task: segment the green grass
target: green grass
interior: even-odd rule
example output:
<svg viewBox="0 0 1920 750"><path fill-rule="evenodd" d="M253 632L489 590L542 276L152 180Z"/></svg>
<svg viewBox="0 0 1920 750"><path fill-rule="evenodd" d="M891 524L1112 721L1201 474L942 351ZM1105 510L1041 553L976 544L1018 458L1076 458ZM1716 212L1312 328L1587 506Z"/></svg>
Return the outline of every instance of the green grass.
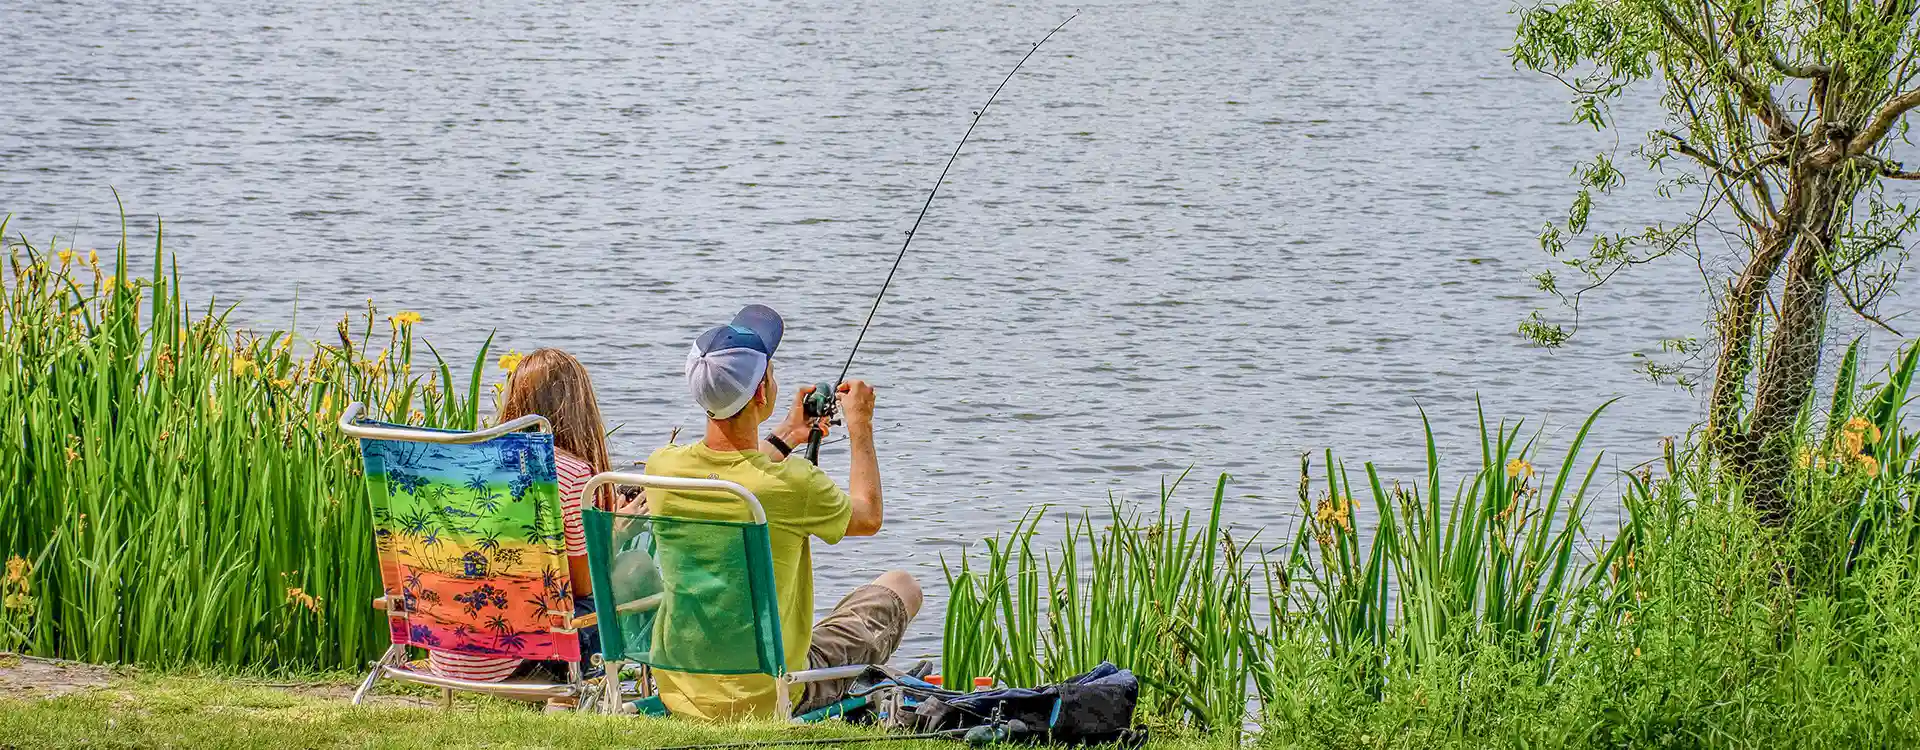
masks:
<svg viewBox="0 0 1920 750"><path fill-rule="evenodd" d="M413 704L438 698L423 690L401 686L383 688L383 704L355 707L345 701L352 682L343 675L290 687L201 672L147 673L124 670L102 671L111 675L107 683L55 698L0 697L0 747L212 747L281 750L288 748L388 748L475 747L510 748L661 748L681 745L835 738L870 740L887 736L875 728L828 722L801 727L769 721L710 724L673 720L542 713L528 704L460 696L451 709ZM1225 746L1189 737L1156 736L1149 747L1171 750L1200 750ZM892 748L962 748L951 740L885 740L871 745ZM11 660L0 660L0 680L5 678ZM397 705L394 694L406 694L407 705Z"/></svg>
<svg viewBox="0 0 1920 750"><path fill-rule="evenodd" d="M111 747L209 747L278 749L345 747L647 747L769 739L875 736L874 730L834 723L797 729L771 722L718 725L575 714L547 715L526 704L459 697L453 707L384 704L354 707L343 698L349 682L321 682L292 689L219 676L124 673L113 678L110 684L51 699L0 699L0 742L22 747L104 746ZM888 744L950 747L950 743L902 742Z"/></svg>

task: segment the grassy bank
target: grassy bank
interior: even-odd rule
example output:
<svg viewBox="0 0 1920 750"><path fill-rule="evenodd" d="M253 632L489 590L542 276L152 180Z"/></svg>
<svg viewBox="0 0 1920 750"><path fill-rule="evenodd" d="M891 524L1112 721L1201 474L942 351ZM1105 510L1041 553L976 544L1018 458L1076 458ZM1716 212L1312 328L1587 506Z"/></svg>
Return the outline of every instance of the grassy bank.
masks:
<svg viewBox="0 0 1920 750"><path fill-rule="evenodd" d="M657 748L681 745L806 738L873 738L879 731L837 723L797 728L770 722L715 725L574 714L545 714L526 704L461 697L447 710L423 692L396 688L375 705L355 707L346 703L352 680L345 675L275 683L198 673L146 673L127 670L69 670L61 678L78 683L42 696L12 692L0 699L0 744L9 747L210 747L269 750L289 748L395 748L470 747L515 748ZM13 671L47 672L17 658L0 657L0 683ZM885 743L887 747L953 748L952 742L902 741Z"/></svg>
<svg viewBox="0 0 1920 750"><path fill-rule="evenodd" d="M1290 747L1597 747L1901 745L1920 741L1920 520L1914 517L1920 438L1906 423L1919 348L1909 348L1877 378L1856 378L1860 358L1850 351L1825 414L1805 418L1792 490L1800 511L1788 529L1762 527L1745 507L1744 489L1678 443L1646 468L1616 477L1584 450L1585 425L1563 445L1547 446L1527 426L1483 418L1480 440L1461 447L1429 440L1426 473L1396 478L1326 453L1302 457L1297 525L1268 531L1235 527L1230 477L1211 483L1212 504L1197 514L1175 510L1199 480L1167 481L1157 506L1066 516L1036 510L1012 530L949 560L943 671L952 685L986 674L1015 685L1041 684L1111 659L1143 677L1142 719L1171 735ZM0 549L10 560L0 592L0 648L92 662L302 674L359 668L385 644L368 600L378 587L356 448L332 424L345 403L364 400L386 418L440 426L477 425L488 356L483 346L463 379L415 335L420 316L367 309L318 342L236 328L218 306L195 313L182 301L179 276L157 262L140 276L123 258L16 243L0 288ZM136 727L140 744L280 743L310 729L321 745L410 736L413 742L539 744L542 731L573 732L568 743L674 744L662 734L636 742L619 720L553 725L514 706L481 703L453 716L379 707L361 721L338 694L265 696L235 682L161 681L117 688L134 699L123 707L103 689L20 705L0 719L0 737L65 742L74 726ZM1619 528L1588 529L1585 510L1595 502L1623 503L1629 520Z"/></svg>

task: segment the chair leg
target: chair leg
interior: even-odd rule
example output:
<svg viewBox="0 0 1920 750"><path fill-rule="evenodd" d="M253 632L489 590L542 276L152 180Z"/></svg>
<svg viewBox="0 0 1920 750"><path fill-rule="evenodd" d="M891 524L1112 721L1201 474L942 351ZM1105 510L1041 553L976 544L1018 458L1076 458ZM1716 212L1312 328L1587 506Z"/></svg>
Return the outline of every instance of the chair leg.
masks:
<svg viewBox="0 0 1920 750"><path fill-rule="evenodd" d="M573 703L572 710L577 711L583 711L590 708L587 696L588 688L584 674L584 665L579 662L568 662L567 678Z"/></svg>
<svg viewBox="0 0 1920 750"><path fill-rule="evenodd" d="M793 721L793 708L791 698L791 687L794 683L788 675L780 675L776 680L776 716L785 721Z"/></svg>
<svg viewBox="0 0 1920 750"><path fill-rule="evenodd" d="M453 707L454 695L454 691L450 688L441 688L442 702L442 706L443 710L449 710Z"/></svg>
<svg viewBox="0 0 1920 750"><path fill-rule="evenodd" d="M623 662L616 660L603 663L602 688L602 695L599 708L602 714L618 714L623 712L624 706L621 693L620 672Z"/></svg>
<svg viewBox="0 0 1920 750"><path fill-rule="evenodd" d="M397 658L404 658L405 646L398 644L394 644L377 660L352 697L350 703L354 705L361 705L370 694L375 685L383 676L389 665L393 664Z"/></svg>
<svg viewBox="0 0 1920 750"><path fill-rule="evenodd" d="M361 705L370 694L376 682L382 677L386 667L385 662L376 662L361 683L349 702L353 705Z"/></svg>

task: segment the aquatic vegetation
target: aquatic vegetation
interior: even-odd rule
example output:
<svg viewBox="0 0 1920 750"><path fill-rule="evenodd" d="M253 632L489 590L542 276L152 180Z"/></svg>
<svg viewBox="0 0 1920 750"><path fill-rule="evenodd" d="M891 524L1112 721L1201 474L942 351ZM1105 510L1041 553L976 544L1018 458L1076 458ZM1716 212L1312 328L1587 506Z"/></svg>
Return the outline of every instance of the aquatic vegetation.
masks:
<svg viewBox="0 0 1920 750"><path fill-rule="evenodd" d="M0 618L0 647L86 661L286 668L357 667L384 647L384 619L365 604L378 591L372 532L357 447L333 426L342 408L363 400L382 418L439 426L475 425L483 349L463 389L436 352L430 367L415 367L415 312L382 318L371 305L359 320L341 320L332 341L301 341L287 331L254 332L229 322L230 307L191 312L159 246L146 276L131 267L124 239L110 259L69 247L37 248L21 240L8 245L6 274L0 274L0 478L0 551L22 563L9 569L10 606Z"/></svg>
<svg viewBox="0 0 1920 750"><path fill-rule="evenodd" d="M1041 513L1024 518L1010 537L987 540L981 566L964 555L950 566L945 671L963 678L986 673L1014 685L1032 685L1073 675L1104 659L1135 670L1148 688L1145 702L1163 720L1203 729L1238 728L1246 718L1249 685L1267 706L1282 710L1290 695L1285 666L1272 658L1281 642L1306 638L1319 646L1315 658L1344 665L1355 682L1377 696L1387 661L1417 662L1465 652L1489 637L1520 653L1543 654L1577 611L1561 606L1587 581L1574 570L1579 521L1597 465L1576 462L1591 418L1574 440L1546 493L1533 484L1532 442L1520 443L1520 425L1482 426L1482 463L1472 480L1449 500L1442 500L1437 446L1428 432L1429 472L1420 487L1384 483L1370 464L1365 469L1376 522L1364 526L1348 473L1327 453L1326 490L1315 499L1309 461L1302 457L1299 524L1292 545L1271 551L1255 547L1256 535L1222 524L1230 476L1219 477L1204 525L1169 509L1180 480L1162 488L1157 513L1146 517L1115 500L1109 524L1086 513L1071 521L1059 546L1035 554L1034 539ZM1585 566L1586 573L1603 568L1604 558Z"/></svg>
<svg viewBox="0 0 1920 750"><path fill-rule="evenodd" d="M1041 542L1039 513L947 564L952 596L946 619L946 673L963 679L986 673L1017 686L1057 679L1103 657L1140 673L1147 721L1166 727L1230 733L1257 727L1261 745L1314 747L1891 746L1920 742L1920 525L1912 495L1920 485L1920 433L1903 423L1920 348L1912 345L1865 394L1856 394L1857 350L1847 354L1825 426L1807 418L1802 440L1811 454L1789 485L1799 512L1790 528L1772 528L1745 500L1746 487L1718 472L1698 450L1669 442L1660 461L1608 477L1580 452L1592 415L1551 468L1541 468L1539 443L1513 424L1482 422L1478 462L1452 493L1444 493L1440 446L1427 435L1427 473L1412 483L1393 482L1367 464L1357 487L1342 463L1326 453L1318 471L1303 457L1298 524L1289 544L1262 550L1247 530L1221 525L1227 477L1221 477L1204 527L1170 508L1173 487L1163 488L1159 512L1144 516L1117 501L1109 519L1082 514L1051 544ZM1603 536L1589 535L1584 516L1601 487L1618 493L1628 518Z"/></svg>
<svg viewBox="0 0 1920 750"><path fill-rule="evenodd" d="M1238 726L1245 707L1245 686L1254 673L1254 611L1260 565L1248 556L1251 540L1236 542L1222 521L1228 478L1219 479L1203 526L1188 512L1175 516L1169 508L1180 481L1161 487L1159 512L1147 517L1115 501L1106 520L1087 513L1069 519L1060 547L1036 555L1034 538L1045 511L1029 514L1008 537L985 540L985 565L978 567L964 554L946 569L949 591L942 670L949 684L967 684L975 676L991 675L1012 686L1031 686L1079 674L1106 660L1134 670L1145 685L1143 704L1149 713L1205 727Z"/></svg>

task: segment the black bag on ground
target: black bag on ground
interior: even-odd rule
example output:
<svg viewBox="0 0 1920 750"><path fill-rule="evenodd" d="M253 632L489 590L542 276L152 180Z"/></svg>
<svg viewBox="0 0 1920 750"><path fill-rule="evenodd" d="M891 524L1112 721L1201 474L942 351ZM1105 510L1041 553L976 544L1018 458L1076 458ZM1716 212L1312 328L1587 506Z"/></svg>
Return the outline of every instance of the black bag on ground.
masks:
<svg viewBox="0 0 1920 750"><path fill-rule="evenodd" d="M894 670L873 667L854 682L849 695L867 696L873 719L886 726L911 732L963 730L996 725L1012 739L1081 744L1137 741L1145 737L1132 726L1140 683L1131 672L1104 662L1094 669L1059 683L1033 688L1012 688L963 693L945 690Z"/></svg>

